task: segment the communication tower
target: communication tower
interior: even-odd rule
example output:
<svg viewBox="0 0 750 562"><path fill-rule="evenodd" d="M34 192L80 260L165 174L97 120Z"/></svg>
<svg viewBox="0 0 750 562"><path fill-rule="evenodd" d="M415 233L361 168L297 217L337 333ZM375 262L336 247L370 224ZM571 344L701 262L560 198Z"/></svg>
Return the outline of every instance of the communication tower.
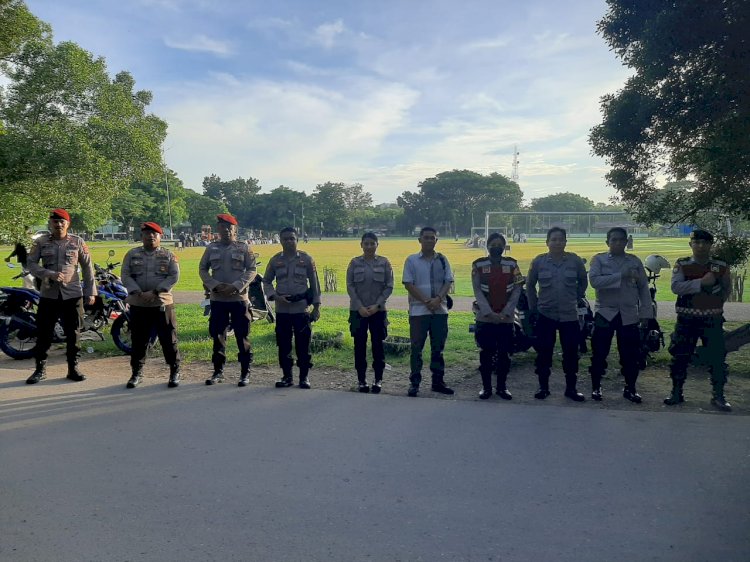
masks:
<svg viewBox="0 0 750 562"><path fill-rule="evenodd" d="M514 145L513 154L512 169L511 180L517 182L519 178L518 169L519 165L519 161L518 157L520 153L517 148L517 145Z"/></svg>

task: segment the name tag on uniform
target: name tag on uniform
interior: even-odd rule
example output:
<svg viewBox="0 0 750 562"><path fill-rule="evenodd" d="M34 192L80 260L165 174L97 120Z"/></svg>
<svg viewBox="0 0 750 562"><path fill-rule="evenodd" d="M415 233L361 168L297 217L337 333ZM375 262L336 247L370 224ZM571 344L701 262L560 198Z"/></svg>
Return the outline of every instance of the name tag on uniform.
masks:
<svg viewBox="0 0 750 562"><path fill-rule="evenodd" d="M167 272L168 268L169 267L165 264L161 264L159 268L160 272Z"/></svg>
<svg viewBox="0 0 750 562"><path fill-rule="evenodd" d="M718 265L712 264L711 269L711 271L715 273L719 273L720 269Z"/></svg>
<svg viewBox="0 0 750 562"><path fill-rule="evenodd" d="M491 267L489 266L483 266L482 269L482 273L489 274L491 271Z"/></svg>
<svg viewBox="0 0 750 562"><path fill-rule="evenodd" d="M505 274L511 273L511 266L502 266L502 273L507 273Z"/></svg>

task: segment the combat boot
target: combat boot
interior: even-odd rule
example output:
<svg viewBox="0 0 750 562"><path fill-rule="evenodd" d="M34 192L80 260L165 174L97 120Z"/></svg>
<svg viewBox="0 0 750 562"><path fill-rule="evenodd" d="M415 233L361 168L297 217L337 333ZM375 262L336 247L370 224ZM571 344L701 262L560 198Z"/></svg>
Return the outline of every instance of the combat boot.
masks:
<svg viewBox="0 0 750 562"><path fill-rule="evenodd" d="M376 394L380 393L380 392L382 388L382 374L379 378L376 374L376 376L375 380L371 388L371 393Z"/></svg>
<svg viewBox="0 0 750 562"><path fill-rule="evenodd" d="M223 367L219 366L215 366L214 371L211 377L205 381L205 385L211 385L220 383L224 382Z"/></svg>
<svg viewBox="0 0 750 562"><path fill-rule="evenodd" d="M506 383L507 379L507 374L499 374L497 377L497 382L496 393L501 399L506 400L512 400L512 395L507 389Z"/></svg>
<svg viewBox="0 0 750 562"><path fill-rule="evenodd" d="M78 367L78 358L68 359L68 370L66 378L75 382L80 382L86 380L86 376L82 373L80 371Z"/></svg>
<svg viewBox="0 0 750 562"><path fill-rule="evenodd" d="M300 371L299 382L299 388L304 389L310 389L311 387L308 373L310 372L306 369L302 369L301 367Z"/></svg>
<svg viewBox="0 0 750 562"><path fill-rule="evenodd" d="M174 388L179 386L181 377L180 368L180 364L174 364L170 366L170 375L168 383L168 388Z"/></svg>
<svg viewBox="0 0 750 562"><path fill-rule="evenodd" d="M732 410L731 404L726 400L723 391L723 384L721 385L714 385L714 387L712 395L711 404L719 410L728 412Z"/></svg>
<svg viewBox="0 0 750 562"><path fill-rule="evenodd" d="M35 370L32 374L26 381L27 384L36 384L42 380L46 379L46 360L37 360Z"/></svg>
<svg viewBox="0 0 750 562"><path fill-rule="evenodd" d="M549 374L544 375L542 374L538 374L539 387L537 391L534 395L535 399L543 400L550 396L549 385Z"/></svg>
<svg viewBox="0 0 750 562"><path fill-rule="evenodd" d="M566 375L566 389L564 395L572 400L577 402L581 402L585 401L585 397L577 391L576 385L577 381L577 375Z"/></svg>
<svg viewBox="0 0 750 562"><path fill-rule="evenodd" d="M680 403L684 402L683 389L684 381L679 381L673 380L673 385L672 389L671 394L667 397L663 401L665 405L676 405Z"/></svg>
<svg viewBox="0 0 750 562"><path fill-rule="evenodd" d="M293 386L293 378L291 373L284 372L281 379L275 383L275 388L285 388Z"/></svg>
<svg viewBox="0 0 750 562"><path fill-rule="evenodd" d="M238 383L238 387L244 387L248 385L249 383L249 375L250 373L249 366L242 366L241 369L240 379Z"/></svg>
<svg viewBox="0 0 750 562"><path fill-rule="evenodd" d="M142 381L143 376L142 375L142 369L143 368L139 367L132 370L132 375L126 384L126 388L131 389L136 388Z"/></svg>

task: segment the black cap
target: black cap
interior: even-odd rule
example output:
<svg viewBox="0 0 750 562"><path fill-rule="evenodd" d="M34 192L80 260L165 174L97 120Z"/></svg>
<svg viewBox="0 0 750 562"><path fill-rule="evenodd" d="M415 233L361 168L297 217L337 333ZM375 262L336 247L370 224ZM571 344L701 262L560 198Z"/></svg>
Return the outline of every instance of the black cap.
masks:
<svg viewBox="0 0 750 562"><path fill-rule="evenodd" d="M714 239L713 235L708 231L701 229L696 229L691 232L690 237L691 240L704 240L713 243Z"/></svg>

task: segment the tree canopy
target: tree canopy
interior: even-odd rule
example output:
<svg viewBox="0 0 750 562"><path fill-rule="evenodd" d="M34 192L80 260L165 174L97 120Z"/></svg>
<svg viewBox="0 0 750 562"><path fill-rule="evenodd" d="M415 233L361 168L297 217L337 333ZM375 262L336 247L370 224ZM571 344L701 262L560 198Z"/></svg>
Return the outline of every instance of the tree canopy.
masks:
<svg viewBox="0 0 750 562"><path fill-rule="evenodd" d="M587 212L594 211L596 207L595 203L590 199L574 193L564 192L543 197L532 199L530 206L533 211L576 212Z"/></svg>
<svg viewBox="0 0 750 562"><path fill-rule="evenodd" d="M594 152L607 160L612 168L606 177L621 199L640 221L647 223L700 222L698 218L703 211L742 217L750 216L750 6L746 0L687 0L680 2L655 2L651 0L607 0L608 10L597 29L620 59L636 72L619 92L602 97L603 122L592 129L590 139ZM690 180L682 189L659 190L659 180L665 177L673 181Z"/></svg>
<svg viewBox="0 0 750 562"><path fill-rule="evenodd" d="M405 192L397 198L398 205L404 209L404 220L414 225L418 224L435 226L451 224L455 230L468 231L472 225L472 219L476 213L476 220L483 220L485 211L513 211L519 209L523 195L518 184L504 176L496 173L485 175L468 170L454 170L441 173L420 182L418 192Z"/></svg>

